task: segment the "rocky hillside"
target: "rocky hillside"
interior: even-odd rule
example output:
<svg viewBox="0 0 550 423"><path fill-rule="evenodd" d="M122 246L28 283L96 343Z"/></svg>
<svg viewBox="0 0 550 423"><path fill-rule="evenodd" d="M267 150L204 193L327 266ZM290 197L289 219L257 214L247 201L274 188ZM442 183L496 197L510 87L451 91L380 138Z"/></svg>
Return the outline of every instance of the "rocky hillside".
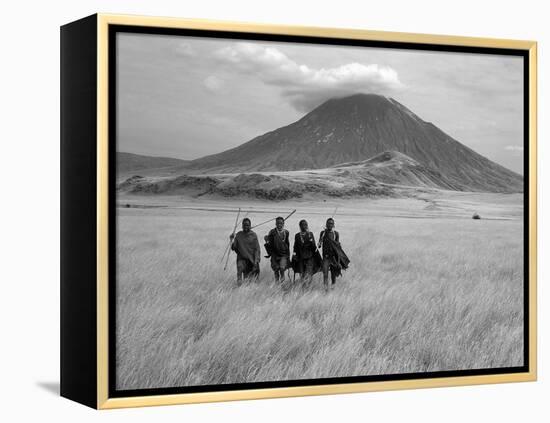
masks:
<svg viewBox="0 0 550 423"><path fill-rule="evenodd" d="M438 171L426 167L404 154L394 151L387 151L365 161L346 163L325 169L294 171L207 175L185 175L165 177L133 176L118 185L119 194L145 194L186 195L195 197L208 196L236 197L275 200L283 200L310 196L341 197L396 197L402 195L404 188L409 193L419 188L428 189L455 189L451 181L447 181Z"/></svg>

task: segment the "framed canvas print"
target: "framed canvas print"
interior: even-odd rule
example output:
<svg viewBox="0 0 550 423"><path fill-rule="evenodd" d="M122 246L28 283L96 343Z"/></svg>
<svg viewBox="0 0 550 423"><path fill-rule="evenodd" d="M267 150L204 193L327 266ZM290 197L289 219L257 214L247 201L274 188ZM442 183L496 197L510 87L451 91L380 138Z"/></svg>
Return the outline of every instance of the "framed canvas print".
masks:
<svg viewBox="0 0 550 423"><path fill-rule="evenodd" d="M536 42L321 28L264 25L97 14L61 27L61 395L95 409L536 380Z"/></svg>

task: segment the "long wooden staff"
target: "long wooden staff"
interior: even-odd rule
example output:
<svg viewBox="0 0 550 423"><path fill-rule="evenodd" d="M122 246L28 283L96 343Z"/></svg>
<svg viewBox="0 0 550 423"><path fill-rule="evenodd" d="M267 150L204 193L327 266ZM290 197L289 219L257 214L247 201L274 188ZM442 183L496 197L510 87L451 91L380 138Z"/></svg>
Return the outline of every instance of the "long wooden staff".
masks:
<svg viewBox="0 0 550 423"><path fill-rule="evenodd" d="M289 215L285 217L285 221L291 217L296 211L296 209L294 209Z"/></svg>
<svg viewBox="0 0 550 423"><path fill-rule="evenodd" d="M233 231L229 243L228 248L230 248L234 240L234 238L241 210L239 207L238 212L235 222ZM230 251L229 249L224 267L224 270L226 270L228 263L230 255Z"/></svg>
<svg viewBox="0 0 550 423"><path fill-rule="evenodd" d="M251 229L253 229L257 227L261 226L272 221L276 219L277 218L272 218L270 219L265 221L251 227ZM285 221L293 215L296 211L296 209L295 208L286 218L285 216Z"/></svg>
<svg viewBox="0 0 550 423"><path fill-rule="evenodd" d="M222 263L225 258L225 256L230 250L231 242L228 244L227 244L221 259L221 261ZM250 212L248 211L247 211L243 218L243 219L247 217L248 216ZM238 220L238 217L237 218Z"/></svg>

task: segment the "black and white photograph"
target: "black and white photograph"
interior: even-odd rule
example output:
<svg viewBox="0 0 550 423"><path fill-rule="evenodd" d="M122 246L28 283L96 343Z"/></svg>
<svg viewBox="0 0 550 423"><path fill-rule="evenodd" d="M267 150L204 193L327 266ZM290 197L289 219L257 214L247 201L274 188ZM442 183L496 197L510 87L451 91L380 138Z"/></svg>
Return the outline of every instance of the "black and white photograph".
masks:
<svg viewBox="0 0 550 423"><path fill-rule="evenodd" d="M117 391L218 386L254 386L260 383L331 383L381 377L416 376L521 369L526 365L525 252L525 57L518 54L372 45L324 43L213 36L143 33L136 30L116 33L115 144L115 281L114 386Z"/></svg>

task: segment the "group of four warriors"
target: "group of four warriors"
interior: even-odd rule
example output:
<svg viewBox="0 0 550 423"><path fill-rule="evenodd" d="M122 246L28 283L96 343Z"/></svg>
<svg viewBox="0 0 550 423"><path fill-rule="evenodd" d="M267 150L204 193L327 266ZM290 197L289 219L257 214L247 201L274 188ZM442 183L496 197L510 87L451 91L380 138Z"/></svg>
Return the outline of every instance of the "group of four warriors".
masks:
<svg viewBox="0 0 550 423"><path fill-rule="evenodd" d="M275 227L264 237L267 256L271 261L271 267L274 273L275 281L281 283L285 282L285 273L287 269L292 268L295 274L299 272L301 281L305 286L309 285L315 272L322 271L324 285L327 290L333 288L336 281L336 277L341 275L341 271L349 266L349 260L341 247L339 234L334 228L335 223L333 218L327 219L325 229L321 231L318 245L315 241L314 234L309 231L307 220L300 220L299 225L300 231L295 235L292 258L290 256L290 233L284 226L286 220L282 217L277 217ZM242 230L230 236L231 248L237 255L237 283L240 285L244 279L258 279L261 254L260 246L257 235L251 230L251 220L245 217L242 221ZM322 256L318 250L322 249Z"/></svg>

